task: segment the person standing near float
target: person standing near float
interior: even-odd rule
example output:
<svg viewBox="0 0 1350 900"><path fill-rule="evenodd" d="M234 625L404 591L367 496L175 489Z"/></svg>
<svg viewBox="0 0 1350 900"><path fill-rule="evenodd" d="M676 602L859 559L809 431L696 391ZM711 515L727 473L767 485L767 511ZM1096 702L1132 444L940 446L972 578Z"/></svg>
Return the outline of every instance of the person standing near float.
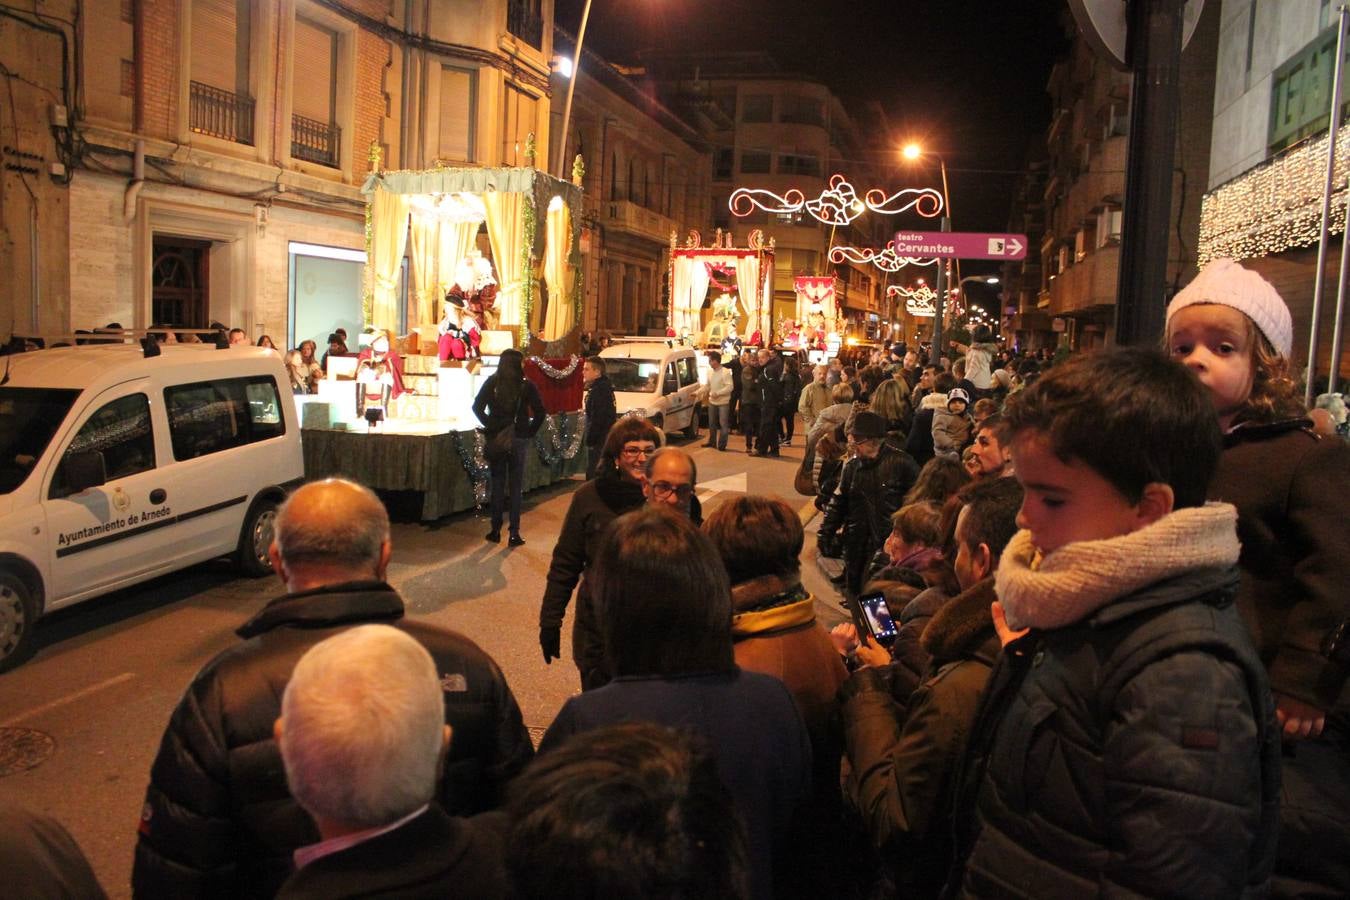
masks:
<svg viewBox="0 0 1350 900"><path fill-rule="evenodd" d="M514 428L509 454L488 459L491 489L491 529L484 539L491 543L499 543L509 477L510 501L508 546L515 547L525 543L520 534L520 519L527 446L545 422L546 411L537 387L526 379L523 372L523 356L519 350L507 349L501 355L497 372L485 381L473 404L473 411L485 428L488 443L505 428Z"/></svg>
<svg viewBox="0 0 1350 900"><path fill-rule="evenodd" d="M590 356L585 360L582 370L586 391L585 404L586 428L585 441L587 457L586 480L594 479L601 455L601 448L617 417L614 389L606 374L606 364L600 356Z"/></svg>

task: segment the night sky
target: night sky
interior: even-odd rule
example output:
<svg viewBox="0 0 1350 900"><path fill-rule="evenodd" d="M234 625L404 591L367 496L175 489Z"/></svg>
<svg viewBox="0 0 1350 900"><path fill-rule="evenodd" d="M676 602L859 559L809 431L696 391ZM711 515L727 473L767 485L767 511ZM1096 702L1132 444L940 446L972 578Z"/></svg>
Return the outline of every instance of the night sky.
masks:
<svg viewBox="0 0 1350 900"><path fill-rule="evenodd" d="M954 231L1003 231L1007 225L1015 171L1022 169L1030 142L1044 136L1051 114L1045 88L1052 64L1066 52L1072 19L1064 0L835 0L828 2L753 0L594 0L585 45L615 63L632 64L646 48L766 50L786 69L817 77L841 97L864 133L873 132L877 147L917 140L945 157L949 175ZM579 24L583 0L556 0L557 24L574 34ZM937 188L937 173L928 175Z"/></svg>

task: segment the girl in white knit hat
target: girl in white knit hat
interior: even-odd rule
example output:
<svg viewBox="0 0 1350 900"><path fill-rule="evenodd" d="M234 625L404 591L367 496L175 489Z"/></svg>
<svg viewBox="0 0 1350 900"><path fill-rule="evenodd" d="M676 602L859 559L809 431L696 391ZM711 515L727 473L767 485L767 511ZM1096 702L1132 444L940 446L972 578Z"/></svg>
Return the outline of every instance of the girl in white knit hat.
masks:
<svg viewBox="0 0 1350 900"><path fill-rule="evenodd" d="M1275 895L1305 894L1317 884L1330 896L1350 896L1350 836L1342 826L1326 827L1350 808L1350 690L1350 631L1344 567L1350 556L1350 530L1345 529L1340 489L1350 482L1350 449L1343 441L1316 436L1289 372L1293 325L1288 308L1274 287L1256 273L1227 258L1211 262L1168 306L1166 334L1169 353L1194 371L1210 392L1225 432L1223 454L1208 496L1236 505L1241 545L1239 607L1268 674L1285 740L1304 744L1285 760L1280 853L1274 877Z"/></svg>
<svg viewBox="0 0 1350 900"><path fill-rule="evenodd" d="M1225 433L1225 450L1210 495L1238 506L1243 572L1241 606L1270 675L1287 739L1318 736L1346 681L1346 670L1323 653L1324 645L1345 616L1343 564L1350 558L1350 539L1333 485L1350 483L1350 452L1342 442L1317 439L1288 371L1293 327L1289 309L1265 278L1229 259L1214 260L1172 300L1167 312L1167 345L1171 355L1192 369L1209 390Z"/></svg>

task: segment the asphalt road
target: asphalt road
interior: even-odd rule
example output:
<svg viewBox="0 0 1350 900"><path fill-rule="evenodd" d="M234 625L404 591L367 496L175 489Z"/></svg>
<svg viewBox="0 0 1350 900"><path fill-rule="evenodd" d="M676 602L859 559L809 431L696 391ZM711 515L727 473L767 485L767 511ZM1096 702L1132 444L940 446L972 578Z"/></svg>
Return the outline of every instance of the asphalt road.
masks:
<svg viewBox="0 0 1350 900"><path fill-rule="evenodd" d="M225 561L216 561L61 611L39 625L37 652L25 665L0 677L0 803L19 803L57 817L74 834L111 897L127 897L137 823L149 769L169 715L187 684L205 661L238 640L233 631L281 590L277 578L243 579ZM577 480L527 494L522 529L527 545L514 549L485 543L486 518L466 513L428 524L395 520L389 581L401 592L413 617L460 631L478 642L503 668L536 740L565 700L578 690L578 676L569 656L571 609L564 630L564 659L545 665L537 644L538 609L551 552ZM699 496L707 513L726 497L747 493L778 495L808 516L810 500L793 492L792 478L801 453L801 438L778 459L750 458L738 450L723 453L700 447L703 438L685 443L699 467ZM802 574L827 625L844 619L834 591L817 570L812 536L818 517L810 521Z"/></svg>

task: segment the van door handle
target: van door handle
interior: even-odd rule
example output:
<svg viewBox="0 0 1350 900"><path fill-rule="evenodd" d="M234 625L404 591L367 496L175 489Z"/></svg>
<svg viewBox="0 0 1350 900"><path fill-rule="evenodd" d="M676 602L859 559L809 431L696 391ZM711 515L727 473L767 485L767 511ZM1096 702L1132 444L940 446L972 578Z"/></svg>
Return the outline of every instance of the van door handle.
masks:
<svg viewBox="0 0 1350 900"><path fill-rule="evenodd" d="M167 497L167 492L163 489L155 489L150 492L149 498L151 503L156 505L164 503Z"/></svg>

